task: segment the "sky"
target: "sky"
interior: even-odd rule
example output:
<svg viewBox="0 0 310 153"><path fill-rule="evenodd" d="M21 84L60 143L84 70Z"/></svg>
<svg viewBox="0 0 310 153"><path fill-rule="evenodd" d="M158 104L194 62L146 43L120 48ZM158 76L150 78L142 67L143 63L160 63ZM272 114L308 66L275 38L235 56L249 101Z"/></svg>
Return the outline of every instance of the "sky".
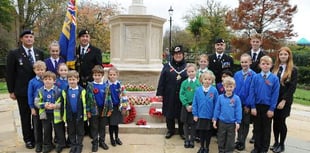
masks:
<svg viewBox="0 0 310 153"><path fill-rule="evenodd" d="M143 3L147 10L145 14L157 16L168 20L164 25L164 30L169 30L169 15L168 10L171 5L173 9L172 24L183 28L187 27L185 21L182 19L184 15L186 15L188 11L196 6L205 4L207 0L150 0L143 0ZM294 32L297 32L298 36L291 39L294 41L304 38L310 41L310 34L309 25L304 22L309 18L310 12L310 0L290 0L290 5L297 5L298 11L294 16L293 19L294 28ZM238 5L238 0L215 0L215 1L227 6L231 8L236 8ZM128 9L132 2L132 0L114 0L121 4L121 6L125 9L123 13L126 14L128 13Z"/></svg>

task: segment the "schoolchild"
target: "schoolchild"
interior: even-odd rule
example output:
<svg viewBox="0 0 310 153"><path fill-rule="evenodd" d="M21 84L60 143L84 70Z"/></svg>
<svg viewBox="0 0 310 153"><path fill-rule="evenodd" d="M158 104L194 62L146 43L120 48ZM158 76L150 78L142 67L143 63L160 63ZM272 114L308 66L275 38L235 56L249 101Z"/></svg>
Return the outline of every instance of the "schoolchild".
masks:
<svg viewBox="0 0 310 153"><path fill-rule="evenodd" d="M250 93L249 98L251 106L251 113L254 117L254 133L255 137L254 148L250 153L257 153L268 152L269 147L270 143L271 127L271 122L278 99L280 86L278 77L270 72L272 65L272 61L271 57L267 56L263 56L260 60L260 64L261 72L255 75L252 80L250 89Z"/></svg>
<svg viewBox="0 0 310 153"><path fill-rule="evenodd" d="M47 67L47 71L51 71L57 75L58 76L59 74L57 70L58 70L58 65L61 63L65 63L65 60L59 55L60 53L60 47L59 42L54 40L49 46L49 51L50 57L45 59L44 62L45 62Z"/></svg>
<svg viewBox="0 0 310 153"><path fill-rule="evenodd" d="M128 108L128 101L122 98L125 97L124 92L125 92L121 85L120 81L118 81L119 72L117 68L113 67L112 67L108 69L108 75L106 95L105 99L105 103L107 106L105 112L107 112L107 116L109 116L108 120L109 124L109 132L111 145L115 147L117 143L117 145L121 145L123 144L119 137L119 124L123 122L123 110L129 109ZM111 103L112 105L112 109L111 111L109 106ZM109 115L110 113L111 112L111 115Z"/></svg>
<svg viewBox="0 0 310 153"><path fill-rule="evenodd" d="M216 84L216 88L219 94L220 96L220 94L224 94L225 92L224 86L223 86L222 82L224 78L229 77L227 76L233 77L233 73L229 70L223 70L221 74L221 81Z"/></svg>
<svg viewBox="0 0 310 153"><path fill-rule="evenodd" d="M105 130L107 123L107 114L108 116L107 112L104 112L105 101L105 97L106 85L103 81L104 74L104 70L101 65L97 65L92 69L93 79L95 81L89 82L88 81L86 98L87 102L87 115L89 119L90 125L90 132L92 139L92 152L97 152L98 150L98 145L105 150L109 149L109 148L105 142Z"/></svg>
<svg viewBox="0 0 310 153"><path fill-rule="evenodd" d="M198 72L196 74L197 78L199 78L201 74L207 71L209 71L213 73L210 69L208 69L209 62L209 58L208 55L204 54L201 54L198 59L198 66L199 64Z"/></svg>
<svg viewBox="0 0 310 153"><path fill-rule="evenodd" d="M235 94L238 95L241 101L242 105L242 119L239 130L238 129L238 134L236 143L235 148L236 149L240 151L245 149L245 142L249 131L250 117L250 113L249 94L250 87L253 76L256 74L251 68L250 70L250 65L252 62L251 56L249 54L245 53L241 55L240 60L241 67L242 69L238 71L234 74L234 78L236 82L236 87L234 91Z"/></svg>
<svg viewBox="0 0 310 153"><path fill-rule="evenodd" d="M293 95L296 89L297 83L297 69L298 68L294 67L293 60L293 55L291 50L287 47L281 47L277 53L278 53L276 59L275 65L273 69L273 73L277 75L279 79L280 83L280 88L279 97L277 102L277 106L274 112L273 124L274 142L276 142L272 145L271 149L272 151L277 153L284 152L285 150L285 146L284 144L286 139L287 131L286 118L290 115L291 107L291 106L293 102Z"/></svg>
<svg viewBox="0 0 310 153"><path fill-rule="evenodd" d="M195 89L201 85L198 79L196 79L196 65L191 63L190 63L188 64L187 65L187 71L188 79L184 80L181 85L180 89L180 93L179 95L181 103L182 103L181 118L180 118L183 123L183 129L185 138L184 145L185 148L194 148L194 144L196 133L195 123L193 119L192 110L192 105Z"/></svg>
<svg viewBox="0 0 310 153"><path fill-rule="evenodd" d="M73 70L70 70L67 75L68 83L69 84L68 88L62 91L63 107L63 119L67 122L68 136L71 144L70 149L70 153L81 153L83 149L83 138L85 133L84 128L84 123L87 119L86 108L86 90L80 86L78 84L79 79L79 75L77 71Z"/></svg>
<svg viewBox="0 0 310 153"><path fill-rule="evenodd" d="M198 153L208 153L209 151L209 147L210 141L212 134L212 121L214 108L218 97L218 93L216 89L212 84L215 80L215 76L210 72L205 72L200 76L199 81L201 82L202 86L198 87L195 91L193 101L192 110L194 121L196 122L197 126L197 130L199 130L200 141L200 145L201 145L199 150Z"/></svg>
<svg viewBox="0 0 310 153"><path fill-rule="evenodd" d="M57 73L58 71L59 76L57 77L55 85L62 90L67 89L68 85L67 75L69 70L67 65L64 63L60 63L58 66Z"/></svg>
<svg viewBox="0 0 310 153"><path fill-rule="evenodd" d="M42 148L43 153L47 153L52 151L54 149L54 145L52 142L52 136L53 126L58 123L62 122L61 113L61 91L58 87L54 85L56 79L56 75L53 72L49 71L45 71L42 77L44 85L44 86L38 89L37 91L37 95L35 99L35 105L39 110L39 115L41 122L42 120L43 134L43 150ZM55 133L58 135L54 136L59 140L57 146L56 150L58 153L61 146L65 146L64 141L64 135L62 136L58 134L63 134L63 128L58 128L54 127ZM61 145L60 142L64 142Z"/></svg>
<svg viewBox="0 0 310 153"><path fill-rule="evenodd" d="M36 61L33 66L33 71L35 72L36 76L29 81L28 88L28 104L31 110L33 124L35 141L35 151L37 152L41 152L42 150L43 139L42 124L39 117L39 112L37 108L35 107L35 103L34 101L37 94L37 90L43 86L42 76L43 74L46 70L46 66L44 62L42 61Z"/></svg>
<svg viewBox="0 0 310 153"><path fill-rule="evenodd" d="M241 121L242 117L242 113L241 102L239 96L233 93L235 86L235 80L231 77L227 77L223 79L223 83L225 90L225 94L221 94L218 98L215 107L213 118L213 126L216 130L218 127L218 134L217 132L218 140L218 147L219 153L233 153L234 149L235 133L239 128Z"/></svg>

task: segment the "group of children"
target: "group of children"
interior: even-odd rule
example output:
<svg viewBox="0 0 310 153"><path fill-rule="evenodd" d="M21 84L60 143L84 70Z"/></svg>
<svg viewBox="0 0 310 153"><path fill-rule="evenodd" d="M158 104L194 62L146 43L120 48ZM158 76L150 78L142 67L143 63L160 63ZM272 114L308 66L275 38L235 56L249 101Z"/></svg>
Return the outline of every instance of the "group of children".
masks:
<svg viewBox="0 0 310 153"><path fill-rule="evenodd" d="M181 85L179 96L183 106L181 112L181 119L184 123L184 133L185 135L184 148L194 148L194 142L197 130L200 138L200 148L198 153L208 153L213 130L217 128L218 151L221 153L232 153L234 149L245 150L245 143L249 128L251 113L254 117L254 129L255 139L254 148L250 153L263 153L268 152L270 143L271 127L272 118L276 109L279 109L279 101L280 81L281 77L277 76L279 64L286 65L293 62L291 57L283 58L281 52L285 52L287 55L292 56L290 50L279 50L276 59L276 63L272 70L273 63L272 58L266 55L260 58L259 65L261 71L257 73L251 69L252 59L250 55L245 53L240 56L241 69L234 74L228 71L223 71L222 82L215 86L215 76L208 68L208 56L204 55L200 56L198 61L199 69L197 70L196 65L189 63L187 66L187 71L188 79L184 80ZM275 144L279 146L279 131L276 137ZM274 152L280 152L284 151L283 139L282 143L283 149L279 151L275 151L275 149L271 148ZM236 142L235 140L235 134L238 133ZM281 71L282 75L288 72ZM291 68L286 71L291 71ZM284 125L277 125L282 127ZM280 127L276 127L278 130Z"/></svg>
<svg viewBox="0 0 310 153"><path fill-rule="evenodd" d="M105 141L105 131L106 125L109 125L109 133L112 146L123 145L118 135L118 124L122 122L122 110L128 110L128 101L125 97L119 81L117 80L118 76L118 71L114 66L108 70L108 80L104 82L104 68L100 65L96 65L92 70L93 82L88 82L87 88L85 89L78 85L79 79L79 73L74 70L68 70L66 63L58 63L52 66L57 69L57 74L51 71L46 71L48 63L41 61L36 61L32 67L36 75L29 83L28 88L28 103L31 110L35 135L35 144L36 152L42 152L47 153L52 151L55 147L56 152L61 152L66 147L70 147L70 153L81 153L83 148L84 126L84 121L89 120L91 131L90 136L92 139L92 152L97 152L99 146L106 150L109 148ZM54 47L49 50L55 49L59 51L59 45L55 48L55 42L53 42ZM56 144L56 149L53 140L53 128L55 133L54 140ZM66 132L68 137L66 138Z"/></svg>

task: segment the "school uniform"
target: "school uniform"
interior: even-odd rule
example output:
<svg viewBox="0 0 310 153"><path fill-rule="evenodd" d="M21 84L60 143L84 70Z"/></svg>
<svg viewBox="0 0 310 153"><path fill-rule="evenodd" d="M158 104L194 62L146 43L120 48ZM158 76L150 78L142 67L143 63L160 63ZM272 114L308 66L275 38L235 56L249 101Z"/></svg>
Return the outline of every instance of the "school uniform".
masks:
<svg viewBox="0 0 310 153"><path fill-rule="evenodd" d="M252 50L248 51L247 53L251 56L252 60L252 64L250 66L251 69L257 73L259 73L261 70L259 66L260 60L260 58L264 56L265 55L266 55L265 51L261 48L259 50L255 52Z"/></svg>
<svg viewBox="0 0 310 153"><path fill-rule="evenodd" d="M52 150L53 149L52 136L53 126L58 123L62 122L61 113L61 90L57 87L55 86L50 89L48 89L43 86L43 87L39 88L37 96L35 100L35 104L39 111L40 120L42 121L43 133L43 152L48 152ZM54 127L55 133L58 141L58 145L65 146L64 135L64 133L62 128L60 128ZM56 108L52 110L46 109L45 108L46 103L51 103L56 105ZM63 134L63 135L59 135L59 134Z"/></svg>
<svg viewBox="0 0 310 153"><path fill-rule="evenodd" d="M233 152L234 148L235 132L236 123L240 124L241 123L242 115L242 111L240 97L235 94L232 95L228 97L224 94L223 94L218 97L218 98L215 106L213 118L214 120L218 121L218 134L217 132L218 140L218 148L220 153Z"/></svg>
<svg viewBox="0 0 310 153"><path fill-rule="evenodd" d="M218 93L215 87L211 86L206 89L202 85L195 90L193 101L192 109L192 113L194 117L198 117L197 127L196 127L198 131L199 130L201 149L204 150L208 150L212 133L212 121L215 105L218 97Z"/></svg>
<svg viewBox="0 0 310 153"><path fill-rule="evenodd" d="M278 99L280 86L279 83L278 77L270 72L266 73L262 72L257 74L253 77L253 79L250 88L250 92L249 96L251 108L253 109L255 108L257 112L257 114L254 118L254 131L255 137L254 150L256 151L263 152L267 152L269 148L270 143L271 127L271 122L272 118L268 118L267 116L267 112L268 110L273 111L275 110ZM263 77L266 75L266 78Z"/></svg>
<svg viewBox="0 0 310 153"><path fill-rule="evenodd" d="M65 60L61 57L60 57L56 59L55 59L51 57L48 58L44 60L44 61L46 65L47 71L50 71L54 73L58 76L59 75L57 71L58 67L59 64L64 63L65 63Z"/></svg>
<svg viewBox="0 0 310 153"><path fill-rule="evenodd" d="M191 143L193 143L195 139L195 133L196 131L195 124L194 124L192 112L188 112L186 108L189 106L193 106L192 105L194 94L194 93L197 87L201 86L201 85L198 79L194 78L194 79L187 78L189 79L183 81L180 88L180 92L179 97L182 104L181 116L180 118L183 123L183 128L185 139L185 141L191 141ZM189 145L187 144L186 144L187 146Z"/></svg>
<svg viewBox="0 0 310 153"><path fill-rule="evenodd" d="M85 89L80 86L79 86L75 88L68 87L67 89L66 89L62 91L63 105L63 119L67 122L68 132L69 139L71 143L70 150L71 151L79 153L82 152L83 145L84 129L84 123L87 119L86 108L86 93Z"/></svg>
<svg viewBox="0 0 310 153"><path fill-rule="evenodd" d="M67 78L59 77L56 79L55 85L62 90L64 90L68 88L68 82Z"/></svg>
<svg viewBox="0 0 310 153"><path fill-rule="evenodd" d="M37 108L35 106L34 101L37 94L37 90L42 87L44 86L43 81L39 78L41 77L35 76L34 78L29 81L27 93L28 97L28 104L30 108L31 109L35 109L37 114L38 115L32 115L32 119L34 131L35 142L35 146L38 151L42 150L43 138L42 123L39 118L39 112Z"/></svg>
<svg viewBox="0 0 310 153"><path fill-rule="evenodd" d="M245 147L245 142L249 131L250 117L251 112L246 113L243 108L246 107L250 109L250 100L248 99L249 97L250 86L253 78L256 73L251 69L250 69L246 72L245 72L242 70L238 71L234 74L234 78L236 83L236 88L234 89L234 93L239 96L240 99L242 104L242 119L239 130L238 131L237 143L243 147Z"/></svg>
<svg viewBox="0 0 310 153"><path fill-rule="evenodd" d="M282 100L286 101L283 109L275 109L274 113L273 124L273 129L275 144L282 148L277 149L279 150L284 149L284 144L286 139L287 131L286 122L286 118L290 115L291 107L291 106L293 102L293 95L296 89L297 83L297 70L295 66L292 71L291 77L284 80L284 84L280 84L279 98L278 99L277 106ZM281 79L285 70L285 66L282 72L279 76L280 76L279 79Z"/></svg>
<svg viewBox="0 0 310 153"><path fill-rule="evenodd" d="M209 68L214 74L216 78L216 83L222 82L221 81L221 77L222 73L224 70L228 70L232 71L233 65L233 58L226 54L219 54L215 53L209 56ZM220 58L217 57L220 55Z"/></svg>

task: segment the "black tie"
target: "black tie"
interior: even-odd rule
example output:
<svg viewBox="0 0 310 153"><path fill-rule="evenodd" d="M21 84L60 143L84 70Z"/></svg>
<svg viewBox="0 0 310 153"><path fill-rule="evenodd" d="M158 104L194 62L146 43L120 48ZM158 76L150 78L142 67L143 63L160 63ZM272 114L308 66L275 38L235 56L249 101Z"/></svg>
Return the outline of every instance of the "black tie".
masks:
<svg viewBox="0 0 310 153"><path fill-rule="evenodd" d="M216 59L220 60L221 59L221 55L218 55L218 58Z"/></svg>
<svg viewBox="0 0 310 153"><path fill-rule="evenodd" d="M253 53L253 59L252 59L255 63L256 59L257 53Z"/></svg>
<svg viewBox="0 0 310 153"><path fill-rule="evenodd" d="M247 73L244 73L243 76L244 81L245 80L247 76Z"/></svg>
<svg viewBox="0 0 310 153"><path fill-rule="evenodd" d="M54 60L54 66L56 70L57 68L58 62L56 61L58 60Z"/></svg>
<svg viewBox="0 0 310 153"><path fill-rule="evenodd" d="M28 59L33 66L34 62L34 58L33 58L31 53L32 51L30 48L28 51Z"/></svg>
<svg viewBox="0 0 310 153"><path fill-rule="evenodd" d="M277 74L278 78L281 79L281 73L282 75L283 67L281 66L280 65L279 70Z"/></svg>
<svg viewBox="0 0 310 153"><path fill-rule="evenodd" d="M81 55L82 59L84 55L84 52L85 48L82 48Z"/></svg>
<svg viewBox="0 0 310 153"><path fill-rule="evenodd" d="M265 75L264 73L263 78L266 79L267 77L266 73Z"/></svg>

